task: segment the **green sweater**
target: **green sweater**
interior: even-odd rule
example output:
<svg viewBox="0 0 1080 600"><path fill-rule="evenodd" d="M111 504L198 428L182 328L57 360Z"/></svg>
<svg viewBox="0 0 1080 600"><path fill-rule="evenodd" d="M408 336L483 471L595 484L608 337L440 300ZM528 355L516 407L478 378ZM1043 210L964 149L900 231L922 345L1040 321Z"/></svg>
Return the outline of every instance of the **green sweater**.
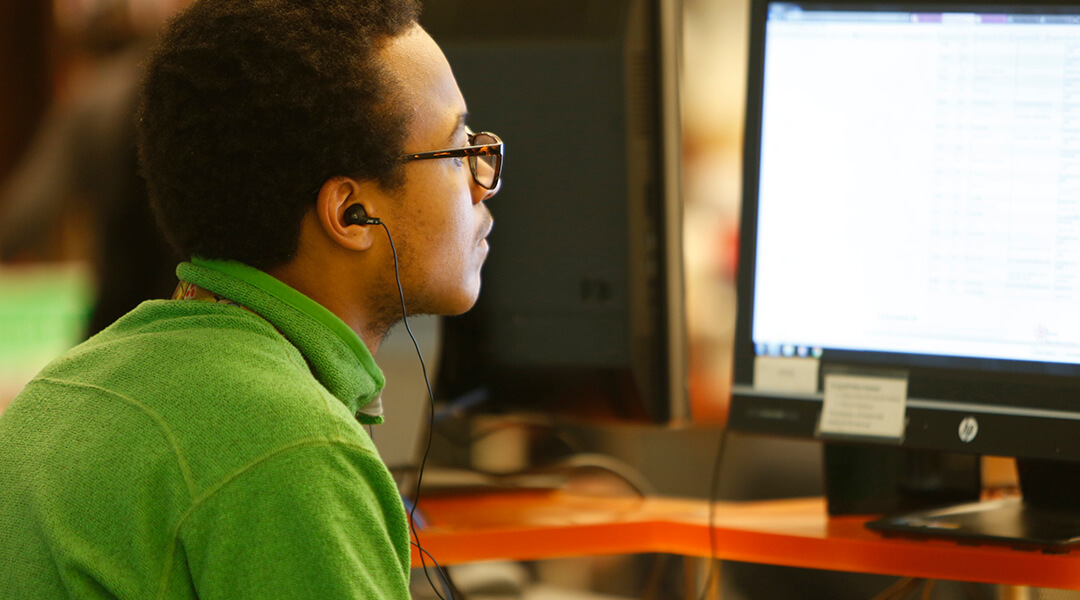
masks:
<svg viewBox="0 0 1080 600"><path fill-rule="evenodd" d="M179 277L251 309L213 302L168 300L145 302L106 330L60 357L36 376L0 417L0 599L79 598L242 600L247 599L408 599L409 545L406 516L394 483L359 421L375 422L383 376L359 337L325 308L263 272L235 263L196 260L179 266Z"/></svg>

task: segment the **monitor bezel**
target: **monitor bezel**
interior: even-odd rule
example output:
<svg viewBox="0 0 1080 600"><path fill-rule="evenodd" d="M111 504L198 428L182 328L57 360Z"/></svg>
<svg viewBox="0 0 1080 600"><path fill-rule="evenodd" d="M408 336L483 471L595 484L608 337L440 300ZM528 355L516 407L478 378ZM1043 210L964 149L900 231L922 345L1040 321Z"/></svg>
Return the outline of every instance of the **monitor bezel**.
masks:
<svg viewBox="0 0 1080 600"><path fill-rule="evenodd" d="M757 355L752 337L758 197L767 16L772 5L791 5L824 10L860 10L906 12L967 12L1080 13L1080 2L1049 1L1032 4L994 0L979 2L875 2L864 0L805 2L754 0L751 5L749 61L744 142L742 215L738 273L736 277L738 306L735 335L732 403L728 426L743 431L801 437L821 437L816 428L822 404L823 375L834 368L901 368L908 376L907 424L902 439L865 440L911 447L1010 456L1080 460L1080 436L1075 435L1080 420L1080 365L865 351L825 347L820 357L817 392L804 394L766 392L754 389L754 363ZM965 443L956 433L959 422L976 415L982 427L976 439Z"/></svg>

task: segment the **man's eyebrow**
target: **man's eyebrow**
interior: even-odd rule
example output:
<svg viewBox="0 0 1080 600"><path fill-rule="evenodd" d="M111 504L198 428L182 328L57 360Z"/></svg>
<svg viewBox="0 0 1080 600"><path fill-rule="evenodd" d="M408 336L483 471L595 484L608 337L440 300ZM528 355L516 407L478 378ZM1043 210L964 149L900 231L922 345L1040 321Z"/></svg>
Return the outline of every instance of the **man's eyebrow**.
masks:
<svg viewBox="0 0 1080 600"><path fill-rule="evenodd" d="M448 145L451 145L455 142L459 132L463 130L467 121L469 115L467 112L463 112L458 116L457 120L448 140Z"/></svg>

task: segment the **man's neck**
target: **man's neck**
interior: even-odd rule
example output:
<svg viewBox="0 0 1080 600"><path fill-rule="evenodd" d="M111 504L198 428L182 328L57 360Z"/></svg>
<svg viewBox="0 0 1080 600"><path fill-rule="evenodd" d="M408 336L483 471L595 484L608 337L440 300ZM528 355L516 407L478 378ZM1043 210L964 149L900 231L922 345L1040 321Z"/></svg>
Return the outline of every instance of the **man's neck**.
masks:
<svg viewBox="0 0 1080 600"><path fill-rule="evenodd" d="M347 276L336 276L328 270L327 265L321 265L317 268L298 258L286 264L266 270L269 274L312 299L340 318L359 336L372 355L375 355L381 343L391 328L400 318L400 307L371 310L373 304L361 301L356 297L355 282Z"/></svg>

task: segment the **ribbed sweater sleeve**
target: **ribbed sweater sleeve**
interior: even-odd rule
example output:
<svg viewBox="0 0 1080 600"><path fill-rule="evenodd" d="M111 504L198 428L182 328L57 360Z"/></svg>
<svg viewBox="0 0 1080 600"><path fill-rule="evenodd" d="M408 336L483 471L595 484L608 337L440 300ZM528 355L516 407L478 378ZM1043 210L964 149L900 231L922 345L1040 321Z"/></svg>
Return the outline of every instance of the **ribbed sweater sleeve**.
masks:
<svg viewBox="0 0 1080 600"><path fill-rule="evenodd" d="M183 517L179 527L172 569L187 570L200 600L292 599L408 599L408 547L393 543L408 536L400 508L386 505L398 501L394 490L374 489L384 482L370 474L381 466L369 450L342 440L313 438L296 442L255 459L194 500L189 513ZM183 573L163 574L162 589L169 587L171 574L187 579Z"/></svg>

